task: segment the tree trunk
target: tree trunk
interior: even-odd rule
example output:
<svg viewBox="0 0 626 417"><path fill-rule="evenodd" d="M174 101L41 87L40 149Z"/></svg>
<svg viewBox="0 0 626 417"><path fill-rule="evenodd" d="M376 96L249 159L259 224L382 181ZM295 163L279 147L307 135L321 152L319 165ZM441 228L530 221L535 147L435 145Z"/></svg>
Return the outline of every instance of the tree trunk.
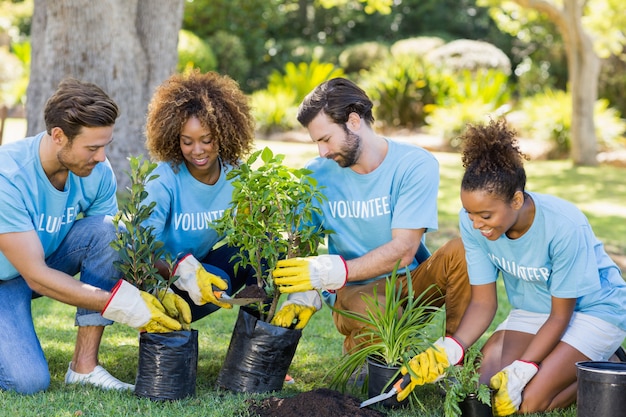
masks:
<svg viewBox="0 0 626 417"><path fill-rule="evenodd" d="M559 9L554 3L547 0L512 0L523 7L532 8L544 13L557 27L563 38L566 50L568 70L568 88L572 96L571 133L571 151L570 155L575 165L597 165L597 141L594 122L594 108L597 97L598 83L601 62L594 50L591 39L582 26L582 16L585 4L585 0L563 0L563 8Z"/></svg>
<svg viewBox="0 0 626 417"><path fill-rule="evenodd" d="M127 186L129 182L125 173L129 167L127 158L132 155L145 154L144 139L144 126L148 102L155 88L176 69L178 34L182 24L184 0L35 0L31 34L32 51L30 80L27 92L27 134L32 135L44 130L43 109L48 98L62 79L69 76L97 84L116 101L121 111L114 130L114 141L107 149L107 155L116 173L120 189Z"/></svg>
<svg viewBox="0 0 626 417"><path fill-rule="evenodd" d="M571 157L575 165L597 165L597 142L594 121L594 109L598 91L598 82L600 71L600 59L595 53L591 39L582 26L583 2L578 0L566 0L564 4L564 12L569 34L566 40L568 68L568 81L572 99L571 134Z"/></svg>

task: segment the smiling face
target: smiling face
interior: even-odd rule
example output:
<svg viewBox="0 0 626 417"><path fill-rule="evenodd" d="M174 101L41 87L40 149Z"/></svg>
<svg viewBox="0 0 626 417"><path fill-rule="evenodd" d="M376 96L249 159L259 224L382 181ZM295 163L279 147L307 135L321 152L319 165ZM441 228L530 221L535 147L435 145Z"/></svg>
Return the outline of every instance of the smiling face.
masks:
<svg viewBox="0 0 626 417"><path fill-rule="evenodd" d="M311 138L318 146L319 156L333 160L342 167L346 168L356 164L361 154L361 137L357 134L351 131L348 127L350 120L345 125L341 125L332 121L325 113L320 112L311 122L307 127ZM359 117L354 112L350 117Z"/></svg>
<svg viewBox="0 0 626 417"><path fill-rule="evenodd" d="M473 224L474 229L478 229L484 237L492 241L499 239L503 234L507 234L511 238L518 237L526 231L529 225L523 224L522 217L522 209L524 206L524 194L520 191L516 192L511 202L507 202L500 198L484 190L477 189L472 191L462 190L461 195L462 204ZM511 236L511 231L517 231L520 230L521 234L515 233Z"/></svg>
<svg viewBox="0 0 626 417"><path fill-rule="evenodd" d="M184 161L188 169L193 176L200 181L214 184L219 177L220 166L218 160L218 145L213 139L209 130L203 127L197 118L192 116L186 121L181 130L180 137L180 146Z"/></svg>

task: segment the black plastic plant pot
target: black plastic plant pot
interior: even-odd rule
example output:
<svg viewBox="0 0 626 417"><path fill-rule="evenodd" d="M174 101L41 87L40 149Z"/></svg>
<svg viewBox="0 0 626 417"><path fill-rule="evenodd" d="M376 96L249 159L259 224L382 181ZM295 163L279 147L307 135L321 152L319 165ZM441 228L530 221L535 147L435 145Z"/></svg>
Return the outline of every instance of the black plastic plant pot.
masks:
<svg viewBox="0 0 626 417"><path fill-rule="evenodd" d="M626 412L626 363L620 362L590 361L576 362L578 383L577 388L577 417L607 417L624 416Z"/></svg>
<svg viewBox="0 0 626 417"><path fill-rule="evenodd" d="M140 334L139 345L139 360L137 376L135 386L135 395L148 398L154 401L168 401L181 399L195 395L198 353L198 330L189 331L177 331L166 333L150 333L144 332Z"/></svg>
<svg viewBox="0 0 626 417"><path fill-rule="evenodd" d="M282 390L284 380L295 353L302 331L275 326L260 320L252 313L240 308L225 359L217 379L217 386L234 392L261 393Z"/></svg>
<svg viewBox="0 0 626 417"><path fill-rule="evenodd" d="M475 394L469 394L464 400L459 403L459 407L461 411L461 417L493 417L492 408L489 404L482 403Z"/></svg>
<svg viewBox="0 0 626 417"><path fill-rule="evenodd" d="M401 368L397 366L391 366L381 363L375 359L369 358L367 359L368 373L368 398L371 398L384 392L388 392L392 388L393 384L389 383L392 378L396 377L394 383L402 376L396 372ZM409 404L408 398L400 402L397 401L397 397L395 395L378 403L388 408L398 408L406 406Z"/></svg>

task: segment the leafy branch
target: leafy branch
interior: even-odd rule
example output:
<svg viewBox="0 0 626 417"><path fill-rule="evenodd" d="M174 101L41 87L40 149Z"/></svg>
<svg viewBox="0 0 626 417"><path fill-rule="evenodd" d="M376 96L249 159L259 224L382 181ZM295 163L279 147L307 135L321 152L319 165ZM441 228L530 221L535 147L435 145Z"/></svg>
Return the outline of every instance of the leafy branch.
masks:
<svg viewBox="0 0 626 417"><path fill-rule="evenodd" d="M222 217L212 225L219 234L224 236L227 244L241 249L234 255L235 269L251 266L255 272L258 286L264 289L273 300L267 315L261 311L264 321L271 321L277 305L280 295L275 287L270 273L275 267L278 260L289 257L316 255L319 244L323 243L325 234L331 232L311 225L314 214L322 214L319 206L325 198L317 186L316 180L310 176L311 170L290 168L282 164L285 155L275 154L267 147L253 153L249 158L227 174L227 179L231 180L234 188L231 204ZM259 167L252 167L257 161L261 163Z"/></svg>
<svg viewBox="0 0 626 417"><path fill-rule="evenodd" d="M145 227L141 224L149 218L157 202L152 202L147 205L143 203L148 194L145 190L145 184L159 176L151 173L158 165L140 157L129 157L130 165L130 171L126 171L130 179L130 184L127 188L128 196L121 201L120 209L113 219L117 237L110 245L117 251L121 259L115 262L115 266L123 275L124 279L142 290L156 295L161 290L168 289L177 277L170 276L168 280L160 275L157 268L158 262L165 262L171 272L174 260L170 253L164 248L164 243L156 239L153 234L153 226Z"/></svg>
<svg viewBox="0 0 626 417"><path fill-rule="evenodd" d="M465 353L464 359L462 365L452 365L447 368L446 373L446 377L442 383L446 391L444 403L444 412L446 417L457 417L461 416L461 410L458 404L471 394L475 394L478 400L485 404L491 405L491 392L488 386L479 382L480 375L478 370L482 356L481 352L476 345L472 345Z"/></svg>

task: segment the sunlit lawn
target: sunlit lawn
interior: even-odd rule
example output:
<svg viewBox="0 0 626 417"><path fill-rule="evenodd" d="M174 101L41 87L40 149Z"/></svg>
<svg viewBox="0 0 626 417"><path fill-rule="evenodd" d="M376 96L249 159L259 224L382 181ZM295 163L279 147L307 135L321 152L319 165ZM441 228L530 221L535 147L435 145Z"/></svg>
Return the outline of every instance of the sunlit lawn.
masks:
<svg viewBox="0 0 626 417"><path fill-rule="evenodd" d="M47 299L40 299L33 302L36 326L50 365L52 383L48 392L26 397L0 391L0 416L134 416L138 415L159 416L248 416L246 398L263 396L238 395L215 390L215 382L227 348L237 311L220 311L193 325L199 332L199 360L196 397L174 402L156 403L125 393L106 392L84 387L68 387L63 384L63 377L72 354L75 335L73 324L73 308ZM611 167L589 168L572 168L568 161L548 162L527 162L528 188L534 191L552 193L573 201L588 215L597 234L615 253L626 254L626 189L625 170ZM335 330L328 308L315 315L305 330L290 370L297 383L282 390L278 396L291 396L297 393L327 386L327 374L340 357L342 339ZM441 164L441 188L439 196L440 216L440 231L429 236L428 244L433 250L450 238L458 235L457 216L460 205L458 194L462 169L458 154L435 153ZM101 347L101 361L106 368L124 381L133 382L136 373L138 340L135 330L121 325L114 325L107 330ZM317 149L313 143L290 143L258 141L258 147L269 146L277 153L285 153L287 165L299 166L316 155ZM426 410L402 410L390 412L389 416L442 416L442 398L436 390L426 387L420 391ZM492 327L505 316L508 310L503 288L499 288L501 310ZM574 406L568 410L540 415L574 417L577 413Z"/></svg>

